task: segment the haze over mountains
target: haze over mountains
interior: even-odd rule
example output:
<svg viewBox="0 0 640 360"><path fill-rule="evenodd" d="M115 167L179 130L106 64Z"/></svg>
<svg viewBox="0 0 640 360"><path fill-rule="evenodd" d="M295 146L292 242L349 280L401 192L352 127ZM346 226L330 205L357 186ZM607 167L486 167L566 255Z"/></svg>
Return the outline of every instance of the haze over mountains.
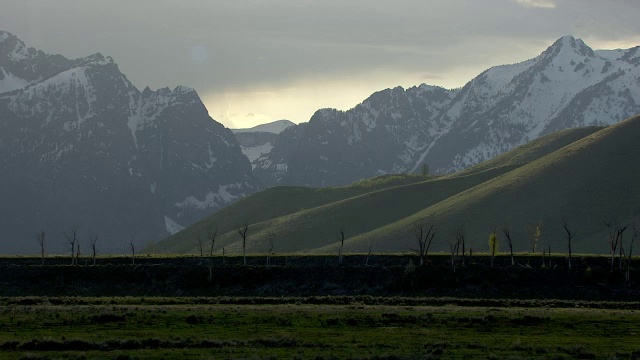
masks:
<svg viewBox="0 0 640 360"><path fill-rule="evenodd" d="M316 112L309 122L288 128L280 134L272 151L256 160L254 173L265 184L324 186L345 185L363 178L389 173L415 172L425 162L437 173L449 173L474 165L545 134L562 129L584 126L613 124L640 112L640 52L638 47L625 50L592 50L582 40L565 35L537 57L517 64L497 66L485 71L460 89L449 90L424 84L404 90L400 87L377 92L353 109L346 111L323 109Z"/></svg>
<svg viewBox="0 0 640 360"><path fill-rule="evenodd" d="M640 162L640 147L637 140L640 136L640 115L612 126L575 128L549 134L486 162L457 173L442 176L388 175L336 188L276 187L262 191L237 202L157 244L151 250L157 252L180 253L197 251L193 240L199 233L204 239L210 228L217 227L219 231L215 250L218 254L224 246L227 253L242 253L242 241L235 229L247 222L249 226L247 252L266 253L272 241L275 253L298 252L336 254L339 246L341 228L346 234L345 253L383 252L407 252L416 247L414 231L417 224L435 225L436 235L430 251L446 252L457 231L464 231L468 249L475 253L488 251L488 237L493 225L499 230L505 225L510 228L515 252L525 252L531 249L527 228L531 224L540 225L542 230L538 249L551 249L553 253L567 253L567 242L561 224L564 217L576 235L572 244L573 252L604 253L609 252L608 233L603 221L615 221L619 224L640 223ZM500 251L509 251L504 236L499 232ZM622 239L627 250L632 235L629 230Z"/></svg>
<svg viewBox="0 0 640 360"><path fill-rule="evenodd" d="M0 180L0 195L3 205L0 209L1 251L6 252L33 251L34 232L44 230L49 234L48 251L64 250L62 233L79 224L81 235L100 234L102 251L125 251L130 237L138 244L160 239L233 201L257 190L258 185L251 173L251 168L231 131L211 119L196 92L182 85L173 89L139 90L121 73L112 58L97 54L73 60L28 48L15 36L6 32L0 32Z"/></svg>
<svg viewBox="0 0 640 360"><path fill-rule="evenodd" d="M436 173L450 173L474 165L553 131L589 125L609 125L640 112L640 54L637 49L594 51L577 38L562 37L538 57L518 64L494 67L484 72L462 88L451 90L425 85L408 89L396 88L379 91L349 111L320 109L307 124L293 125L285 119L266 126L232 132L210 118L196 91L186 87L137 90L110 57L96 54L75 60L29 48L12 34L0 31L0 197L4 205L0 208L0 252L34 252L36 231L45 230L49 235L49 252L65 252L63 232L78 224L82 235L101 234L103 252L127 252L130 239L139 245L158 241L218 210L265 187L279 185L339 186L381 174L416 172L424 162ZM280 228L291 221L293 232L316 217L338 216L344 208L357 213L362 206L379 206L378 224L399 220L425 209L425 202L409 206L401 202L387 208L388 201L360 204L351 198L369 193L372 187L360 184L354 188L316 190L303 188L279 189L255 196L266 196L270 201L256 206L250 213L262 212L253 219L247 213L228 218L232 228L239 221L258 222L278 218ZM402 178L401 184L414 183L432 197L431 186L441 186L437 196L428 198L433 205L464 189L486 182L509 168L488 166L487 171L427 185L420 178ZM268 197L277 193L285 197L300 197L309 203L292 203L289 210L280 197ZM317 249L330 244L323 240L316 244L298 244L298 249ZM159 249L193 250L190 244ZM393 192L386 192L389 201L405 198ZM330 212L317 214L315 208L326 205ZM373 187L382 191L389 183L385 180ZM283 206L293 218L280 218ZM362 225L360 232L376 230L369 225ZM314 236L305 237L309 242L322 234L316 231Z"/></svg>

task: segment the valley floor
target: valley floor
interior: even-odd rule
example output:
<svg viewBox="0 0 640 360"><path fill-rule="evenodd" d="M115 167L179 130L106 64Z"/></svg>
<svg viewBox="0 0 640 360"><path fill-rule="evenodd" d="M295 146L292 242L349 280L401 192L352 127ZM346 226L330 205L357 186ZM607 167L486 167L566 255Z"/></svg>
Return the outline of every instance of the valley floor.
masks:
<svg viewBox="0 0 640 360"><path fill-rule="evenodd" d="M278 304L249 304L246 298L227 298L224 303L207 303L211 298L142 298L124 297L102 298L62 298L31 297L0 299L0 358L5 359L237 359L256 358L279 359L593 359L640 359L640 303L619 306L598 302L528 302L496 301L489 306L462 306L457 299L441 300L438 306L419 304L389 304L381 299L378 305L375 298L351 299L326 297L313 299L284 299Z"/></svg>

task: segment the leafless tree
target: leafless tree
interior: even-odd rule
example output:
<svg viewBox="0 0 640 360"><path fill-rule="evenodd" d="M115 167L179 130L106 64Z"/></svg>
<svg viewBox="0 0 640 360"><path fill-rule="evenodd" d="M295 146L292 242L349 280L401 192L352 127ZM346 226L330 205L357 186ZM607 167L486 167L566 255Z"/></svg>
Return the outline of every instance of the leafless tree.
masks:
<svg viewBox="0 0 640 360"><path fill-rule="evenodd" d="M203 255L203 248L204 244L202 238L200 234L196 232L195 234L196 240L196 244L199 250L200 256L202 259Z"/></svg>
<svg viewBox="0 0 640 360"><path fill-rule="evenodd" d="M368 253L366 257L365 264L365 266L368 266L369 259L372 254L373 241L372 239L369 245L368 252Z"/></svg>
<svg viewBox="0 0 640 360"><path fill-rule="evenodd" d="M455 241L451 242L449 242L450 251L451 255L451 266L454 272L455 272L456 268L457 256L458 250L461 245L461 244L460 240L456 239Z"/></svg>
<svg viewBox="0 0 640 360"><path fill-rule="evenodd" d="M212 258L216 238L218 232L218 228L213 225L215 224L212 224L208 229L207 234L210 244L209 254Z"/></svg>
<svg viewBox="0 0 640 360"><path fill-rule="evenodd" d="M630 273L631 267L632 253L634 242L636 239L640 237L640 229L637 228L635 222L631 224L632 228L632 237L629 246L629 252L627 256L626 273L625 277L628 284L629 282L630 284Z"/></svg>
<svg viewBox="0 0 640 360"><path fill-rule="evenodd" d="M135 265L135 245L134 241L137 234L137 232L136 230L132 230L131 232L130 230L129 237L130 240L129 245L131 250L132 256L132 265Z"/></svg>
<svg viewBox="0 0 640 360"><path fill-rule="evenodd" d="M610 247L611 263L611 267L610 271L613 272L616 253L616 251L619 247L619 256L620 268L622 268L622 258L623 250L622 237L624 233L630 225L630 224L621 225L612 215L610 219L606 219L603 221L607 228L608 228L609 234L608 238Z"/></svg>
<svg viewBox="0 0 640 360"><path fill-rule="evenodd" d="M418 246L417 249L410 249L417 253L419 257L419 265L422 266L425 264L429 249L432 242L435 236L435 230L433 222L428 223L426 222L420 222L415 225L414 230L414 234L416 242Z"/></svg>
<svg viewBox="0 0 640 360"><path fill-rule="evenodd" d="M91 247L92 247L93 259L93 264L95 267L96 263L97 249L97 244L99 236L100 235L96 234L95 235L90 237Z"/></svg>
<svg viewBox="0 0 640 360"><path fill-rule="evenodd" d="M63 234L66 240L66 242L70 247L71 260L71 264L74 265L76 264L76 244L78 243L79 233L79 225L75 225L68 231L70 232L63 232Z"/></svg>
<svg viewBox="0 0 640 360"><path fill-rule="evenodd" d="M562 222L562 226L565 231L566 239L567 237L568 251L568 266L570 270L572 267L572 252L571 243L573 238L575 237L576 233L575 231L571 231L568 224L568 219L567 217L563 217Z"/></svg>
<svg viewBox="0 0 640 360"><path fill-rule="evenodd" d="M340 245L338 250L339 264L342 264L343 258L343 251L344 245L345 235L343 227L341 227L340 230L340 238L339 236Z"/></svg>
<svg viewBox="0 0 640 360"><path fill-rule="evenodd" d="M541 236L542 222L537 222L539 223L529 223L527 226L527 234L530 240L531 252L535 254L536 248Z"/></svg>
<svg viewBox="0 0 640 360"><path fill-rule="evenodd" d="M491 256L490 259L490 266L492 267L494 266L494 262L495 256L498 250L499 239L498 238L497 231L497 227L496 225L492 225L490 226L491 230L489 237L489 244Z"/></svg>
<svg viewBox="0 0 640 360"><path fill-rule="evenodd" d="M246 243L248 228L249 228L248 221L245 220L244 226L238 227L237 231L240 236L242 237L243 247L243 263L245 267L247 265L246 260Z"/></svg>
<svg viewBox="0 0 640 360"><path fill-rule="evenodd" d="M508 246L509 246L511 261L511 266L515 266L513 251L513 246L512 239L510 231L510 228L508 224L503 224L502 228L501 229L507 240Z"/></svg>
<svg viewBox="0 0 640 360"><path fill-rule="evenodd" d="M41 253L41 265L44 265L45 253L44 247L45 243L45 237L46 235L44 231L39 231L41 232L36 233L36 239L40 247Z"/></svg>
<svg viewBox="0 0 640 360"><path fill-rule="evenodd" d="M462 264L464 267L465 263L466 243L466 239L464 230L463 228L459 228L455 233L455 237L456 241L459 245L458 244L458 249L462 248L461 249L462 253Z"/></svg>
<svg viewBox="0 0 640 360"><path fill-rule="evenodd" d="M266 259L266 266L269 267L270 267L271 263L270 262L273 251L275 238L275 233L271 232L269 232L268 237L268 246L269 246Z"/></svg>

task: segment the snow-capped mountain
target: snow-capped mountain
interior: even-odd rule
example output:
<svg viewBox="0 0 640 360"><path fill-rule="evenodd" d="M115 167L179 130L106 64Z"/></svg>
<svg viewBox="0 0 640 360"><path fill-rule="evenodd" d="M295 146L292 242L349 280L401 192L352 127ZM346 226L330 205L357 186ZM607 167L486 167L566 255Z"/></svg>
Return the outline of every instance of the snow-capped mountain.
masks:
<svg viewBox="0 0 640 360"><path fill-rule="evenodd" d="M62 232L78 224L82 235L101 234L105 251L125 249L132 236L137 244L158 240L238 198L258 190L249 164L232 132L210 118L195 90L181 86L153 91L148 88L140 91L121 73L112 58L97 54L73 60L28 48L15 35L0 31L0 185L0 229L0 249L7 251L34 251L33 237L36 231L45 230L50 236L49 248L58 251L63 248ZM104 237L112 238L110 245Z"/></svg>
<svg viewBox="0 0 640 360"><path fill-rule="evenodd" d="M640 48L592 51L582 40L565 35L537 57L517 64L497 66L485 71L460 89L451 90L425 85L404 89L398 87L377 92L348 112L325 108L316 112L309 122L287 128L279 136L273 149L256 160L254 172L265 184L289 184L319 186L347 184L355 180L380 174L416 171L426 162L432 171L442 173L453 172L486 160L547 133L570 127L612 124L640 112Z"/></svg>
<svg viewBox="0 0 640 360"><path fill-rule="evenodd" d="M238 134L238 133L255 132L263 132L276 134L280 133L287 128L296 124L288 120L279 120L259 125L249 128L235 129L231 129L233 133Z"/></svg>
<svg viewBox="0 0 640 360"><path fill-rule="evenodd" d="M247 157L252 164L252 168L256 167L255 161L265 154L269 153L274 146L278 134L287 128L295 124L288 120L278 120L273 122L258 125L251 128L239 129L231 129L239 143L243 154Z"/></svg>

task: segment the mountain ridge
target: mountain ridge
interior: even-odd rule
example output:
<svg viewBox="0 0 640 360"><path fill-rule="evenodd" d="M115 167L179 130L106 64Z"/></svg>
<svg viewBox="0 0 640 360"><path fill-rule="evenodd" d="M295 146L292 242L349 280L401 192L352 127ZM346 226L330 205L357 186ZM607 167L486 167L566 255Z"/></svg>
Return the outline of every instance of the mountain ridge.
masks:
<svg viewBox="0 0 640 360"><path fill-rule="evenodd" d="M249 165L232 132L209 117L207 110L195 90L184 86L152 90L147 87L141 91L130 82L110 57L97 54L73 60L26 47L17 37L0 32L0 115L0 162L6 170L0 178L0 196L6 201L0 225L5 231L0 248L18 252L33 248L29 241L35 231L44 230L51 234L50 251L61 251L64 247L63 231L80 224L85 237L95 233L119 239L102 243L104 251L127 252L123 238L131 237L139 245L158 240L237 199L254 192L259 188ZM62 206L66 211L56 211Z"/></svg>
<svg viewBox="0 0 640 360"><path fill-rule="evenodd" d="M404 89L400 87L378 91L350 110L319 109L308 122L291 127L279 134L277 143L271 151L255 160L254 174L266 185L342 186L361 179L386 173L416 172L424 162L436 173L450 173L474 165L545 134L572 127L609 125L640 112L640 59L637 48L614 50L592 50L583 41L572 36L564 36L553 43L537 57L514 64L496 66L486 70L461 88L452 90L426 85Z"/></svg>

